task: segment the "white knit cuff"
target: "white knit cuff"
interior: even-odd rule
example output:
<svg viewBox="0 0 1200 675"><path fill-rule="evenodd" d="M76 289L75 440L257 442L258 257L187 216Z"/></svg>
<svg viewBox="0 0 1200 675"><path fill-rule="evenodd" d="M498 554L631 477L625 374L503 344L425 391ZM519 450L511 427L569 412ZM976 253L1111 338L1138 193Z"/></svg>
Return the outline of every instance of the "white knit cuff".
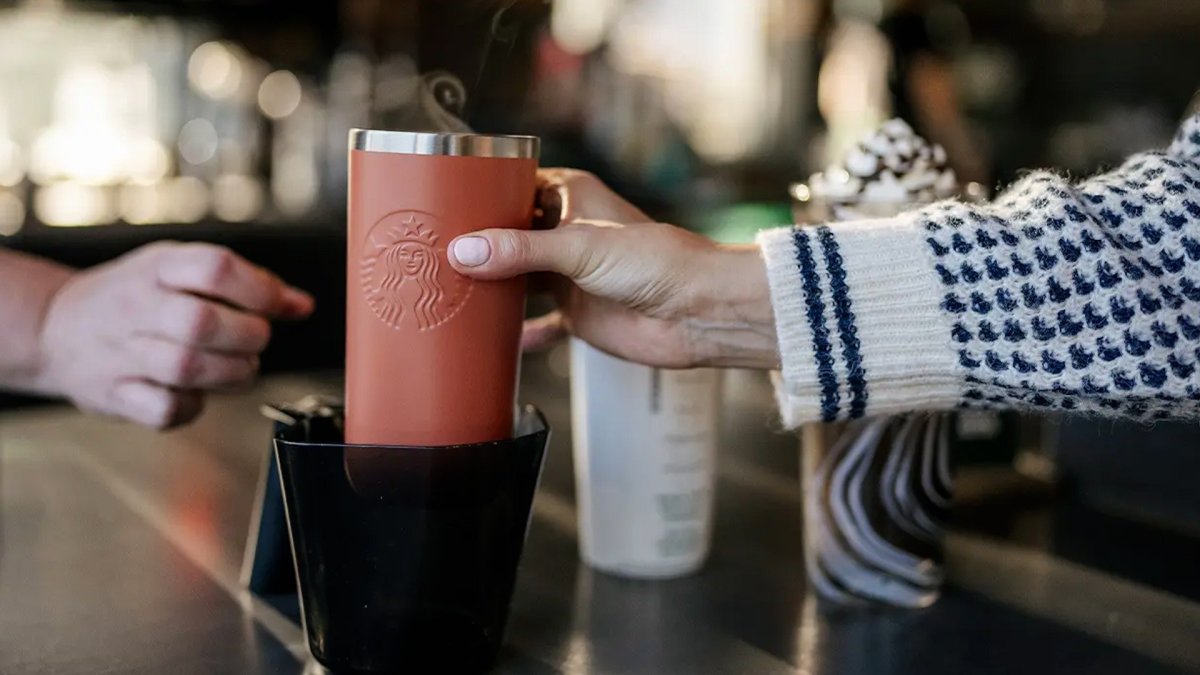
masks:
<svg viewBox="0 0 1200 675"><path fill-rule="evenodd" d="M791 429L807 422L844 420L869 415L952 408L961 400L964 378L952 340L952 323L940 307L944 294L920 227L910 215L895 218L844 223L828 226L778 229L761 233L758 239L767 265L783 370L775 377L776 393L784 424Z"/></svg>

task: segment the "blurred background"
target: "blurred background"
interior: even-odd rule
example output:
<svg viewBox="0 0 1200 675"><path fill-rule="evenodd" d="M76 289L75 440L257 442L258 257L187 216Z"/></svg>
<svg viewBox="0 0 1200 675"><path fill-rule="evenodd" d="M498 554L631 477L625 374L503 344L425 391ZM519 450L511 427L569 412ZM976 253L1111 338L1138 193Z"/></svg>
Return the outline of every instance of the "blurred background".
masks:
<svg viewBox="0 0 1200 675"><path fill-rule="evenodd" d="M439 129L464 123L479 131L536 134L544 138L543 164L590 169L653 215L726 241L747 241L758 229L791 223L788 185L823 167L863 131L896 114L945 147L960 175L998 188L1029 167L1053 166L1077 174L1093 172L1136 150L1165 144L1200 83L1193 64L1200 63L1200 3L1190 0L572 0L0 0L0 244L83 266L96 264L151 240L167 238L223 243L318 295L315 320L281 328L263 366L270 372L339 368L343 360L344 218L347 130L352 127ZM1192 427L980 418L963 435L978 456L1029 462L1034 473L1054 473L1086 500L1174 527L1200 522L1189 479L1200 474L1200 437Z"/></svg>

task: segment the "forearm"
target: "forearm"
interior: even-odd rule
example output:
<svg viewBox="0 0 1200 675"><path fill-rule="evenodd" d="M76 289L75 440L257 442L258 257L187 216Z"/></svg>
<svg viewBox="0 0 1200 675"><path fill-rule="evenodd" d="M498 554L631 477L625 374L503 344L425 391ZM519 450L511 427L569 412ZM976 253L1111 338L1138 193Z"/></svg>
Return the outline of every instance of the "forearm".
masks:
<svg viewBox="0 0 1200 675"><path fill-rule="evenodd" d="M1134 158L1119 170L1076 185L1050 173L1032 174L992 204L973 205L949 202L894 219L767 233L760 240L769 271L782 357L781 407L788 425L916 410L972 406L1080 410L1142 418L1200 416L1200 121L1190 121L1168 153L1150 153Z"/></svg>
<svg viewBox="0 0 1200 675"><path fill-rule="evenodd" d="M38 393L49 393L40 379L43 361L41 345L41 329L49 306L55 294L70 277L73 270L52 262L15 252L0 250L0 346L0 389L15 390Z"/></svg>
<svg viewBox="0 0 1200 675"><path fill-rule="evenodd" d="M695 363L699 366L762 369L778 369L780 361L774 314L770 300L767 274L763 267L760 248L755 246L718 246L696 272L692 303L693 307L684 323Z"/></svg>

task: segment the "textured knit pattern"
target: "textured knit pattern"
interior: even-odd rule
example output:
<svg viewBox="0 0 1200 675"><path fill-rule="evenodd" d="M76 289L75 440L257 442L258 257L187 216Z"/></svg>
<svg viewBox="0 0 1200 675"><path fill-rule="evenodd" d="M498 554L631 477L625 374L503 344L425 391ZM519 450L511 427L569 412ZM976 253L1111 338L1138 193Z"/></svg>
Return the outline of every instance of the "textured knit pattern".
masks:
<svg viewBox="0 0 1200 675"><path fill-rule="evenodd" d="M1200 114L1184 123L1168 151L1137 154L1116 170L1076 184L1050 172L1032 172L989 205L946 201L899 218L771 231L760 236L769 273L784 365L777 390L785 422L790 425L915 410L966 407L1074 410L1143 419L1200 418Z"/></svg>

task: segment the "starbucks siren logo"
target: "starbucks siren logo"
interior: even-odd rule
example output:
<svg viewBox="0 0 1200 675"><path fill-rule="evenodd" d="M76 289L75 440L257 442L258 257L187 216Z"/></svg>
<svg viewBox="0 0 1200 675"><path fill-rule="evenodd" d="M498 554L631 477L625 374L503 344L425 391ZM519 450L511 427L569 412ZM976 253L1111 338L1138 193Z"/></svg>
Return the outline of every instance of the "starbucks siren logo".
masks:
<svg viewBox="0 0 1200 675"><path fill-rule="evenodd" d="M437 218L425 213L412 211L402 211L387 215L373 226L363 244L360 260L360 279L366 302L381 321L395 329L403 329L406 324L424 331L433 330L455 316L470 294L471 281L453 271L448 262L445 245L436 233Z"/></svg>

